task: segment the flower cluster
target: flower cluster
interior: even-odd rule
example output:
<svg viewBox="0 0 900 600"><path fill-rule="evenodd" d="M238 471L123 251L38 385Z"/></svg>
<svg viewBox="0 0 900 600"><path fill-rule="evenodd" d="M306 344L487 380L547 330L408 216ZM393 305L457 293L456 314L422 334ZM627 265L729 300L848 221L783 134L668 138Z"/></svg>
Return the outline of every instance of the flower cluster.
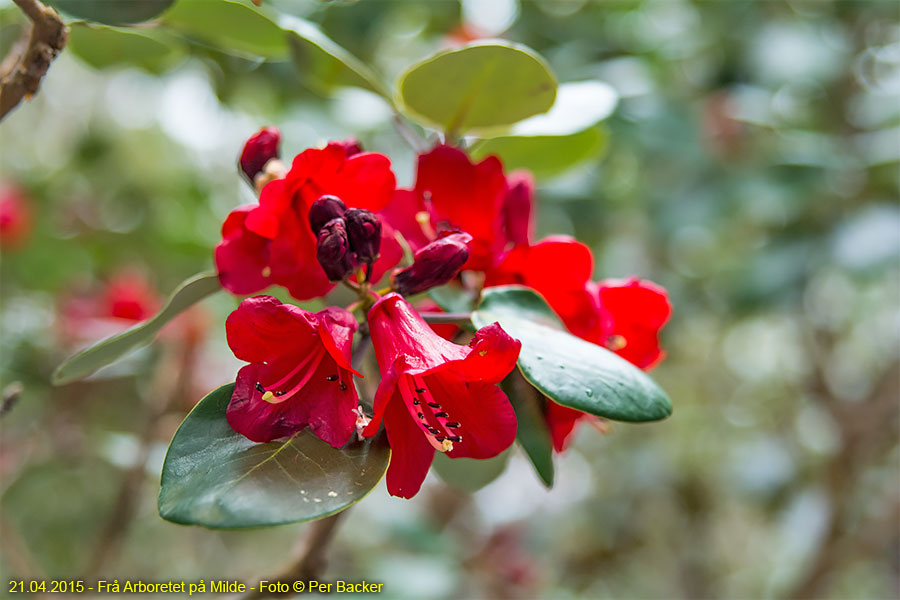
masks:
<svg viewBox="0 0 900 600"><path fill-rule="evenodd" d="M315 314L265 295L245 299L226 321L228 343L237 357L249 363L240 370L226 417L232 428L254 441L263 442L290 435L307 427L323 441L340 448L354 436L373 437L383 426L393 453L386 480L390 494L407 498L417 494L437 450L452 458L491 458L511 446L516 434L516 417L509 400L497 384L514 369L521 345L495 323L476 331L465 346L454 342L464 335L456 326L429 325L408 298L455 280L475 295L485 287L515 283L528 286L541 293L572 333L612 350L641 368L650 368L663 357L657 335L671 312L664 289L642 280L592 282L593 261L589 247L563 235L533 240L535 182L529 172L504 173L501 161L493 156L476 163L460 148L442 144L419 156L414 188L398 190L388 157L364 151L354 139L302 151L287 168L278 157L279 136L275 128L266 128L246 142L239 167L259 191L259 203L236 208L225 220L215 258L222 286L236 295L249 295L279 284L299 301L323 297L339 284L354 290L359 300L345 308L332 306ZM353 376L361 377L353 360L367 348L369 335L381 376L372 407L361 407ZM557 451L563 451L576 424L588 416L547 400L544 413ZM412 297L419 310L435 305ZM383 277L388 286L376 288Z"/></svg>

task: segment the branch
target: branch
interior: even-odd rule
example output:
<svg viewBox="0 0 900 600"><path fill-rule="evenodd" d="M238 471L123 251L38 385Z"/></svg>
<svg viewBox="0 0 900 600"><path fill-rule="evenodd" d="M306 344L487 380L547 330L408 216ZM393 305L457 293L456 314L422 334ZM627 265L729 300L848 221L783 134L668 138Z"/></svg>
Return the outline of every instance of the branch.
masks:
<svg viewBox="0 0 900 600"><path fill-rule="evenodd" d="M471 319L471 313L452 313L430 312L420 312L420 316L428 323L441 324L457 324L461 325L468 324Z"/></svg>
<svg viewBox="0 0 900 600"><path fill-rule="evenodd" d="M28 44L21 53L14 65L0 82L0 121L25 98L29 98L38 92L42 80L49 68L50 64L66 45L68 38L68 29L58 13L37 0L13 0L32 22L31 34ZM15 46L10 52L18 51Z"/></svg>

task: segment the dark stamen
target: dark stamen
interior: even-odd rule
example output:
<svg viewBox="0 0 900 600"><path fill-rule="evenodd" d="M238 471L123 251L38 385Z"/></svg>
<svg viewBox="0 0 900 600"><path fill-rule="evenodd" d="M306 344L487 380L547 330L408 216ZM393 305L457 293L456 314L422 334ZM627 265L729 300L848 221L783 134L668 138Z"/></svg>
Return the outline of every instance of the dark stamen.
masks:
<svg viewBox="0 0 900 600"><path fill-rule="evenodd" d="M434 402L427 402L428 406L439 409L442 406L438 403Z"/></svg>
<svg viewBox="0 0 900 600"><path fill-rule="evenodd" d="M419 405L422 403L418 400L413 400L413 404L415 405Z"/></svg>
<svg viewBox="0 0 900 600"><path fill-rule="evenodd" d="M445 418L449 416L449 414L445 412L437 412L439 413L435 413L435 417L440 418Z"/></svg>
<svg viewBox="0 0 900 600"><path fill-rule="evenodd" d="M435 436L435 440L440 443L444 441L446 438L442 436Z"/></svg>
<svg viewBox="0 0 900 600"><path fill-rule="evenodd" d="M435 428L430 426L427 426L427 429L431 434L436 435L441 432Z"/></svg>
<svg viewBox="0 0 900 600"><path fill-rule="evenodd" d="M415 392L420 393L425 393L427 390L424 388L417 388L416 387Z"/></svg>
<svg viewBox="0 0 900 600"><path fill-rule="evenodd" d="M462 424L458 422L447 422L444 427L451 428L459 428Z"/></svg>
<svg viewBox="0 0 900 600"><path fill-rule="evenodd" d="M277 391L273 393L275 394L273 395L278 396L282 396L287 392L283 391Z"/></svg>
<svg viewBox="0 0 900 600"><path fill-rule="evenodd" d="M417 414L418 418L423 420L425 419L425 415L423 413L419 413Z"/></svg>
<svg viewBox="0 0 900 600"><path fill-rule="evenodd" d="M341 380L339 387L341 391L346 391L347 389L347 385L342 381Z"/></svg>
<svg viewBox="0 0 900 600"><path fill-rule="evenodd" d="M447 438L449 441L458 443L462 442L462 436L448 436Z"/></svg>
<svg viewBox="0 0 900 600"><path fill-rule="evenodd" d="M257 382L256 385L256 390L261 393L265 393L266 390L265 389L261 384L262 383Z"/></svg>
<svg viewBox="0 0 900 600"><path fill-rule="evenodd" d="M335 381L338 379L338 375L337 374L333 374L326 377L326 380L329 381Z"/></svg>

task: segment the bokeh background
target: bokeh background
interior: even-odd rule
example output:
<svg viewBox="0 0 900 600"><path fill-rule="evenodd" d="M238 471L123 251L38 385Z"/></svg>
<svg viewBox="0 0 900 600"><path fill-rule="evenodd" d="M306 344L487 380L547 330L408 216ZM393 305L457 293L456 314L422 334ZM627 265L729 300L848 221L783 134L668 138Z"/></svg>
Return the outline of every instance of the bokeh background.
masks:
<svg viewBox="0 0 900 600"><path fill-rule="evenodd" d="M608 435L583 426L571 450L557 460L557 485L546 491L519 450L500 479L473 495L447 487L434 474L412 502L388 497L383 484L349 513L334 544L325 578L384 582L387 598L895 598L900 596L900 463L898 453L900 381L900 208L897 203L900 148L900 9L896 2L489 0L377 1L266 0L266 4L318 23L327 34L392 81L404 68L432 52L473 38L497 36L527 44L546 56L561 81L601 79L617 90L620 103L570 169L539 171L539 233L575 234L595 250L597 278L639 275L666 286L676 310L662 337L669 356L653 373L676 405L670 420L648 425L614 425ZM210 267L221 221L231 208L253 198L234 165L242 142L262 125L278 125L286 157L326 140L357 136L367 148L390 155L401 184L411 184L415 157L392 127L390 110L378 97L353 88L322 96L306 88L293 63L253 60L193 41L164 61L142 66L107 51L89 63L68 50L53 64L40 93L0 124L0 174L5 202L15 204L13 227L5 223L0 269L0 374L4 388L19 381L25 391L3 420L0 447L2 578L82 577L257 581L286 564L304 525L245 532L217 532L166 523L156 515L158 477L167 442L183 415L205 392L233 378L237 365L224 342L223 319L238 301L220 293L187 315L155 345L81 383L53 389L48 382L52 368L73 350L139 319L184 278ZM2 49L5 53L23 27L14 5L0 2Z"/></svg>

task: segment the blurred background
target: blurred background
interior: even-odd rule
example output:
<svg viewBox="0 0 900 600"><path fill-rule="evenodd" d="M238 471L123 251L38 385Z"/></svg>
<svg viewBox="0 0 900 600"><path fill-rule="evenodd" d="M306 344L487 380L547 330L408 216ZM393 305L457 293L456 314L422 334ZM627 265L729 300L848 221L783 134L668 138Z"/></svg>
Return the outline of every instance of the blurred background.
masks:
<svg viewBox="0 0 900 600"><path fill-rule="evenodd" d="M529 155L518 162L539 174L539 234L573 234L594 248L597 278L638 275L666 286L676 310L662 337L668 356L653 375L674 400L675 413L668 421L645 425L614 424L608 435L584 426L570 451L557 459L557 486L545 489L519 450L500 479L472 495L448 487L432 474L414 501L390 498L382 485L349 513L332 548L326 578L383 582L387 598L895 598L900 596L900 303L898 173L900 149L900 10L896 2L490 0L378 1L266 0L267 5L309 20L392 82L405 67L435 51L486 36L522 42L546 56L561 81L600 79L616 89L619 104L565 168ZM235 166L242 142L263 125L281 128L283 157L324 141L357 136L366 148L390 155L401 185L413 182L415 156L391 125L391 110L379 97L359 89L309 90L291 61L257 60L204 41L188 40L153 61L82 42L54 61L39 93L0 124L0 328L0 376L4 390L19 382L24 391L0 424L2 578L91 577L257 581L285 565L304 525L245 532L217 532L165 523L155 512L159 472L167 443L186 411L209 390L232 379L238 366L224 342L223 320L238 300L220 293L184 315L154 345L80 383L52 389L49 373L71 351L147 317L185 277L210 268L221 222L231 208L254 199ZM24 21L10 2L0 2L2 52L20 36Z"/></svg>

